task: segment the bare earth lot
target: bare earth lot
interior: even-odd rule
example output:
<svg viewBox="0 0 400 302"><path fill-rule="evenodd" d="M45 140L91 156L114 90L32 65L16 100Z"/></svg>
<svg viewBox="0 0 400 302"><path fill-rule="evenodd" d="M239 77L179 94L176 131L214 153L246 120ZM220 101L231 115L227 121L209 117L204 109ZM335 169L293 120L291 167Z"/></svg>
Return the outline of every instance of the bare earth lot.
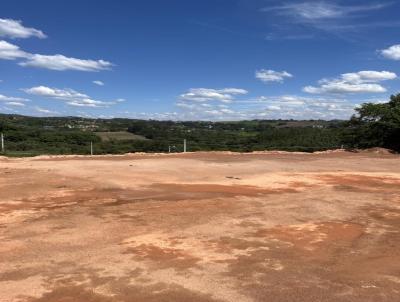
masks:
<svg viewBox="0 0 400 302"><path fill-rule="evenodd" d="M283 154L277 153L255 154L205 153L173 155L134 155L87 158L82 157L66 158L0 159L0 301L64 302L153 301L273 301L361 301L400 301L400 155L362 154L339 152L316 154Z"/></svg>

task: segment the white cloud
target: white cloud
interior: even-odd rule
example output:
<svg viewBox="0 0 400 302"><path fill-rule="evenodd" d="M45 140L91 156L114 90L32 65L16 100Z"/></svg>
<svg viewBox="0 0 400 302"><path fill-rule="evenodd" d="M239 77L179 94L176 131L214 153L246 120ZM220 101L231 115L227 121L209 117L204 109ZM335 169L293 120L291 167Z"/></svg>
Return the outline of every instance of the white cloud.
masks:
<svg viewBox="0 0 400 302"><path fill-rule="evenodd" d="M278 37L287 36L289 31L302 35L307 34L309 29L316 29L323 32L333 33L338 37L345 38L350 34L355 38L359 37L353 34L370 28L387 27L398 27L400 23L396 20L387 20L374 22L367 18L368 12L372 12L383 9L393 4L394 2L385 1L385 3L377 1L371 4L350 5L340 4L347 1L312 0L310 1L281 1L281 5L270 5L260 10L271 15L269 16L275 18L274 25L278 30L276 33ZM312 34L319 34L317 31ZM293 25L288 27L288 23ZM283 24L283 26L278 25Z"/></svg>
<svg viewBox="0 0 400 302"><path fill-rule="evenodd" d="M46 55L35 54L28 56L26 61L18 64L25 67L34 67L47 69L59 71L71 70L84 71L94 71L109 70L113 65L112 63L102 60L86 60L74 58L67 57L63 55Z"/></svg>
<svg viewBox="0 0 400 302"><path fill-rule="evenodd" d="M95 83L93 84L100 86L104 86L105 85L104 82L103 82L99 80L96 80L92 82Z"/></svg>
<svg viewBox="0 0 400 302"><path fill-rule="evenodd" d="M4 41L0 41L0 59L10 60L23 59L25 60L18 64L25 67L33 67L61 71L71 70L93 72L104 70L108 70L112 68L113 64L107 61L101 60L89 60L73 58L58 54L56 55L48 55L32 54L24 51L15 45Z"/></svg>
<svg viewBox="0 0 400 302"><path fill-rule="evenodd" d="M186 109L193 109L198 107L194 104L182 102L177 102L175 105L178 107Z"/></svg>
<svg viewBox="0 0 400 302"><path fill-rule="evenodd" d="M381 93L386 92L386 88L379 83L383 81L396 79L397 77L396 73L385 71L362 71L354 73L348 73L342 74L339 78L329 79L323 79L319 81L320 86L316 87L312 86L307 86L303 88L303 91L308 93L315 94L332 94L355 93Z"/></svg>
<svg viewBox="0 0 400 302"><path fill-rule="evenodd" d="M228 121L241 120L264 119L322 119L326 120L337 119L347 119L354 113L354 109L362 102L343 98L329 97L312 97L293 95L283 95L281 96L262 96L252 99L236 100L230 103L208 102L192 102L178 101L176 104L177 110L170 112L143 113L123 112L124 117L144 119L169 120L192 120L215 121ZM379 99L363 99L362 101L378 103Z"/></svg>
<svg viewBox="0 0 400 302"><path fill-rule="evenodd" d="M34 54L21 50L18 46L5 41L0 41L0 59L11 60L21 59L22 61L18 63L20 66L41 68L59 71L72 70L93 72L95 71L108 70L112 68L113 64L104 60L100 60L80 59L71 57L67 57L61 54L51 55ZM26 38L34 36L45 39L46 35L42 32L33 28L27 28L22 25L21 21L18 21L10 19L0 19L0 37L22 38Z"/></svg>
<svg viewBox="0 0 400 302"><path fill-rule="evenodd" d="M394 45L386 49L380 51L381 54L386 58L394 60L400 60L400 44L396 44L398 45Z"/></svg>
<svg viewBox="0 0 400 302"><path fill-rule="evenodd" d="M304 87L303 91L307 93L314 94L319 94L330 93L334 94L349 93L383 93L387 91L386 88L379 84L352 84L341 82L331 82L321 85L320 87L308 86Z"/></svg>
<svg viewBox="0 0 400 302"><path fill-rule="evenodd" d="M376 82L388 80L392 80L397 78L397 76L395 73L386 71L359 71L361 72L354 73L350 73L342 74L342 78L347 81L350 82L355 83Z"/></svg>
<svg viewBox="0 0 400 302"><path fill-rule="evenodd" d="M303 2L263 8L262 11L267 12L275 12L280 15L289 16L295 18L299 21L301 20L309 22L313 22L317 20L328 19L333 19L342 18L352 14L368 11L382 9L390 4L373 4L354 6L348 6L340 5L335 3L324 1L306 1Z"/></svg>
<svg viewBox="0 0 400 302"><path fill-rule="evenodd" d="M13 106L22 107L26 106L24 103L20 102L6 102L6 105Z"/></svg>
<svg viewBox="0 0 400 302"><path fill-rule="evenodd" d="M282 107L277 105L269 105L271 106L267 106L266 109L273 111L281 111L282 109Z"/></svg>
<svg viewBox="0 0 400 302"><path fill-rule="evenodd" d="M9 102L25 102L29 101L28 99L16 97L11 97L3 95L0 94L0 101Z"/></svg>
<svg viewBox="0 0 400 302"><path fill-rule="evenodd" d="M29 102L30 100L28 99L16 97L11 97L3 95L0 94L0 102L4 102L5 105L16 107L25 107L24 101L25 102Z"/></svg>
<svg viewBox="0 0 400 302"><path fill-rule="evenodd" d="M76 91L71 89L64 89L52 88L44 86L38 86L27 89L23 89L27 94L44 97L52 99L64 101L68 105L78 107L107 107L113 105L117 103L117 101L109 102L101 101L92 99L87 95Z"/></svg>
<svg viewBox="0 0 400 302"><path fill-rule="evenodd" d="M259 113L263 115L263 118L274 119L320 119L348 119L354 112L354 108L364 101L375 102L377 101L373 99L360 101L350 100L344 98L330 97L312 97L293 95L284 95L280 96L262 96L252 99L241 101L236 101L239 105L244 106L244 112L252 113L256 119Z"/></svg>
<svg viewBox="0 0 400 302"><path fill-rule="evenodd" d="M67 105L78 107L107 107L107 106L112 104L111 102L95 101L97 100L87 99L83 99L81 100L72 100L66 103L69 104Z"/></svg>
<svg viewBox="0 0 400 302"><path fill-rule="evenodd" d="M34 106L35 111L36 111L40 113L49 114L59 114L55 111L54 111L44 108L36 106L35 108Z"/></svg>
<svg viewBox="0 0 400 302"><path fill-rule="evenodd" d="M89 97L87 96L88 95L82 94L71 89L64 89L51 88L44 86L36 86L38 87L34 87L27 89L23 90L27 93L32 95L48 97L52 98L56 98L64 100L68 100L73 99Z"/></svg>
<svg viewBox="0 0 400 302"><path fill-rule="evenodd" d="M233 88L226 88L218 90L218 92L229 94L236 95L244 95L248 93L248 91L243 89Z"/></svg>
<svg viewBox="0 0 400 302"><path fill-rule="evenodd" d="M290 106L295 105L293 106L304 105L306 100L307 99L296 96L290 96L287 95L279 97L279 102L282 104L288 105Z"/></svg>
<svg viewBox="0 0 400 302"><path fill-rule="evenodd" d="M354 108L360 103L353 101L335 97L312 97L293 95L282 95L280 96L262 96L251 99L237 99L232 102L222 104L211 101L197 102L189 102L179 101L175 104L178 109L178 113L173 116L169 115L170 119L189 120L240 120L263 119L347 119L354 113ZM155 114L150 116L155 119Z"/></svg>
<svg viewBox="0 0 400 302"><path fill-rule="evenodd" d="M267 7L261 10L265 12L271 11L275 11L279 13L277 14L284 15L290 15L301 18L309 19L333 18L343 16L344 12L336 7L335 5L324 2L318 2L320 3L312 2L302 2L304 3L286 4L281 6Z"/></svg>
<svg viewBox="0 0 400 302"><path fill-rule="evenodd" d="M41 31L34 28L25 27L22 25L22 21L10 19L0 19L0 36L2 37L15 38L24 38L35 37L42 38L40 39L46 38L46 35Z"/></svg>
<svg viewBox="0 0 400 302"><path fill-rule="evenodd" d="M9 60L14 60L20 58L26 58L28 54L20 49L18 46L12 44L5 41L0 41L0 59Z"/></svg>
<svg viewBox="0 0 400 302"><path fill-rule="evenodd" d="M212 101L217 101L221 102L228 103L233 101L236 95L243 95L248 93L245 89L231 88L219 89L197 88L191 88L188 92L181 95L180 98L181 101L203 102Z"/></svg>
<svg viewBox="0 0 400 302"><path fill-rule="evenodd" d="M263 70L256 71L255 77L260 80L266 83L271 82L283 82L285 78L291 78L294 76L286 71L284 71L280 72L272 70L268 70L262 69Z"/></svg>

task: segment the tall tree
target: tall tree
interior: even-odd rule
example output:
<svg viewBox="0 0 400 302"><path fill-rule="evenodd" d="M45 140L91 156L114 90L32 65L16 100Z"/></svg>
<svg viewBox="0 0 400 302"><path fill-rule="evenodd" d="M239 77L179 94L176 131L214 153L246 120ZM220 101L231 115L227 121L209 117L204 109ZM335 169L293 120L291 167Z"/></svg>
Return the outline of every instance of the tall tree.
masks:
<svg viewBox="0 0 400 302"><path fill-rule="evenodd" d="M354 147L362 148L375 147L385 147L396 151L400 151L400 94L392 95L389 102L380 104L366 103L356 109L357 114L353 116L347 125L349 130L345 132L345 138L346 142Z"/></svg>

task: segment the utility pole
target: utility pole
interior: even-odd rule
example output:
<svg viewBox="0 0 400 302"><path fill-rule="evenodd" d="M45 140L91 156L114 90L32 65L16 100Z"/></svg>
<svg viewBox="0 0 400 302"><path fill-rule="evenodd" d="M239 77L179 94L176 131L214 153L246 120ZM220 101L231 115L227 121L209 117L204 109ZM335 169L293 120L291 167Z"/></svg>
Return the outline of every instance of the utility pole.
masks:
<svg viewBox="0 0 400 302"><path fill-rule="evenodd" d="M90 148L91 156L93 156L93 143L91 140L90 144Z"/></svg>
<svg viewBox="0 0 400 302"><path fill-rule="evenodd" d="M187 151L187 142L185 138L184 140L184 153L188 152Z"/></svg>
<svg viewBox="0 0 400 302"><path fill-rule="evenodd" d="M4 135L2 132L1 134L0 137L1 135L0 141L1 139L1 152L4 153L5 153L4 139Z"/></svg>
<svg viewBox="0 0 400 302"><path fill-rule="evenodd" d="M168 146L168 153L171 153L171 146Z"/></svg>

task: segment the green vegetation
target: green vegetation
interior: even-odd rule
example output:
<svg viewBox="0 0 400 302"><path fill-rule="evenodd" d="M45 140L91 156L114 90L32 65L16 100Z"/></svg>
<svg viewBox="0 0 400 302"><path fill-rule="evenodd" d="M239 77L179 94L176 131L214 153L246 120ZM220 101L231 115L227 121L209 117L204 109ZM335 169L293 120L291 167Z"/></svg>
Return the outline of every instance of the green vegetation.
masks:
<svg viewBox="0 0 400 302"><path fill-rule="evenodd" d="M146 138L140 135L136 135L132 133L125 131L117 131L115 132L95 132L96 135L100 137L102 141L111 141L115 140L119 141L128 140L147 140Z"/></svg>
<svg viewBox="0 0 400 302"><path fill-rule="evenodd" d="M291 126L285 127L285 125L293 121L256 121L224 122L181 122L177 123L171 122L161 122L153 121L149 122L139 121L134 121L129 128L130 132L142 135L152 140L160 142L165 146L175 146L178 150L182 150L182 140L187 138L191 152L192 151L227 150L248 152L258 150L271 150L275 149L286 150L296 150L311 151L335 148L340 147L340 142L337 129L341 122L335 121L330 122L320 121L308 121L307 126L299 126L295 127Z"/></svg>
<svg viewBox="0 0 400 302"><path fill-rule="evenodd" d="M6 154L10 156L26 156L42 154L90 154L90 142L93 142L95 154L117 154L129 152L168 152L169 148L175 153L183 150L183 139L187 139L189 151L227 150L245 152L264 150L280 150L309 152L337 148L343 145L348 148L384 147L400 151L400 95L390 97L390 102L383 104L365 104L356 110L356 114L348 121L331 121L313 120L305 121L283 120L261 120L230 122L184 122L120 119L90 119L71 117L58 117L42 118L13 115L0 115L0 131L5 133L6 141Z"/></svg>
<svg viewBox="0 0 400 302"><path fill-rule="evenodd" d="M347 130L345 133L343 140L348 144L356 148L382 147L394 150L398 152L400 151L400 94L392 95L389 102L378 104L366 103L361 107L356 109L357 112L346 125Z"/></svg>

